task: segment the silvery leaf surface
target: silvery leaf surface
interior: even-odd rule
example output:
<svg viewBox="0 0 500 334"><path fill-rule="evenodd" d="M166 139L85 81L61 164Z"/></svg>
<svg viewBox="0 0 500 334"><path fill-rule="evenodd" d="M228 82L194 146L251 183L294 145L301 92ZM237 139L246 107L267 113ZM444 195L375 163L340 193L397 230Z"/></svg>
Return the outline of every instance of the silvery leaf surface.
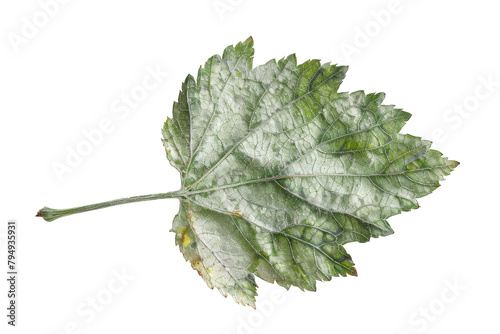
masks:
<svg viewBox="0 0 500 334"><path fill-rule="evenodd" d="M390 105L383 105L384 93L371 94L338 92L348 67L311 60L299 65L294 54L253 68L253 39L226 48L222 56L214 55L199 69L197 78L188 75L173 109L173 117L166 120L163 130L163 141L170 163L179 170L185 195L181 200L179 211L172 224L180 250L211 288L217 287L224 296L230 295L239 303L255 307L256 285L255 276L288 288L293 285L305 290L316 290L316 281L327 281L336 276L357 275L353 261L343 246L350 242L364 242L394 233L386 218L418 207L417 199L434 191L458 163L444 158L440 152L430 149L431 143L418 137L399 132L411 114Z"/></svg>

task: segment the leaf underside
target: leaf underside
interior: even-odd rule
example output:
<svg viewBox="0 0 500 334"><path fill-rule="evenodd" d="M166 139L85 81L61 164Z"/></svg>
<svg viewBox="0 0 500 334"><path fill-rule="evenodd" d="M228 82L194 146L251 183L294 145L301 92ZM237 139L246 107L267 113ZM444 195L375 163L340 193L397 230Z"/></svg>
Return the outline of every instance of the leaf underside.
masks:
<svg viewBox="0 0 500 334"><path fill-rule="evenodd" d="M268 282L275 282L288 289L292 285L304 290L316 290L316 281L327 281L336 276L356 275L355 265L343 245L350 242L366 242L373 238L394 233L386 219L401 212L418 208L417 198L427 195L438 187L440 182L458 163L442 157L440 152L430 149L431 142L399 132L411 115L391 105L382 105L385 94L346 93L337 91L348 68L312 60L298 65L294 54L253 68L253 39L226 48L222 56L214 55L199 69L197 78L188 75L173 109L173 118L167 118L163 130L163 141L169 161L181 174L182 186L189 194L181 199L179 211L172 224L180 250L211 288L217 287L224 296L231 295L236 302L255 307L256 285L254 275Z"/></svg>

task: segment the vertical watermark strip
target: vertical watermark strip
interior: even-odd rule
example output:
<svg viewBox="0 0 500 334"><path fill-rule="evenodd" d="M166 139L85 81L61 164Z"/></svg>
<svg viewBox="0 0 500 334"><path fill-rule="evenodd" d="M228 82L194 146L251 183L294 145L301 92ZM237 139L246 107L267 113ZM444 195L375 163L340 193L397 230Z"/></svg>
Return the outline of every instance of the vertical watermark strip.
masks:
<svg viewBox="0 0 500 334"><path fill-rule="evenodd" d="M17 290L18 274L17 243L17 222L13 220L7 222L7 274L8 290L7 295L8 299L7 312L7 323L12 326L16 326L17 316L17 311L18 307L17 300L18 288Z"/></svg>

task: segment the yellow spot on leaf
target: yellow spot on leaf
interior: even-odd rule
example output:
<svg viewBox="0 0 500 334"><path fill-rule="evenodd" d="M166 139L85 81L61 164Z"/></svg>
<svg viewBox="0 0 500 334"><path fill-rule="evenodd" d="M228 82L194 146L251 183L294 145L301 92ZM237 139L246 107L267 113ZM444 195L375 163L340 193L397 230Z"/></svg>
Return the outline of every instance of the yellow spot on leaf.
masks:
<svg viewBox="0 0 500 334"><path fill-rule="evenodd" d="M192 239L190 235L188 234L184 234L182 237L182 243L185 247L189 246L192 242Z"/></svg>

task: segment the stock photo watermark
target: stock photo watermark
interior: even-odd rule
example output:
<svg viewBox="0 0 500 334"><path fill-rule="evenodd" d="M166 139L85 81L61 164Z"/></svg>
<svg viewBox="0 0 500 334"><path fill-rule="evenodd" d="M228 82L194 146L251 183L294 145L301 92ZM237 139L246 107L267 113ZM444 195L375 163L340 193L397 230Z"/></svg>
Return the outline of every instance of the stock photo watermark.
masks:
<svg viewBox="0 0 500 334"><path fill-rule="evenodd" d="M243 3L243 0L215 0L212 4L212 5L220 20L225 20L226 16L228 13L232 13L237 7Z"/></svg>
<svg viewBox="0 0 500 334"><path fill-rule="evenodd" d="M371 19L362 26L356 26L354 29L354 35L349 43L344 41L340 43L340 49L347 62L351 62L353 56L361 54L363 49L366 49L372 42L375 39L381 34L383 30L389 26L395 16L403 12L404 8L405 2L410 2L413 0L390 0L384 9L376 10L371 10L370 15Z"/></svg>
<svg viewBox="0 0 500 334"><path fill-rule="evenodd" d="M68 4L72 0L42 0L38 1L38 8L30 15L28 17L24 16L20 18L21 23L18 31L16 32L11 31L7 33L7 38L16 54L20 52L21 47L28 44L32 40L39 35L40 32L56 17L57 17L64 5Z"/></svg>
<svg viewBox="0 0 500 334"><path fill-rule="evenodd" d="M18 264L17 252L18 232L17 220L8 220L5 239L7 255L6 259L7 269L7 283L8 287L7 294L8 301L7 314L7 323L11 326L16 326L18 314Z"/></svg>
<svg viewBox="0 0 500 334"><path fill-rule="evenodd" d="M129 285L135 279L123 267L120 271L116 270L111 271L111 277L104 286L104 287L88 297L77 305L75 309L75 316L72 320L67 322L62 328L56 331L49 332L48 334L80 334L84 332L84 328L97 319L99 314L110 308L112 303L118 295L124 292Z"/></svg>
<svg viewBox="0 0 500 334"><path fill-rule="evenodd" d="M442 124L432 130L431 137L433 142L441 144L447 141L451 132L458 130L463 124L463 122L480 109L482 103L491 98L498 92L500 86L500 82L495 79L491 73L487 76L479 76L477 80L478 82L473 91L471 91L469 95L465 96L462 100L455 103L444 111L442 115Z"/></svg>
<svg viewBox="0 0 500 334"><path fill-rule="evenodd" d="M287 297L285 289L273 289L270 293L270 295L268 299L259 302L257 309L250 311L252 312L245 317L238 316L237 320L236 333L238 334L251 334L255 333L259 328L265 324L266 320L273 316L275 314L277 306L285 303ZM233 331L230 332L226 331L222 334L232 334L236 332Z"/></svg>
<svg viewBox="0 0 500 334"><path fill-rule="evenodd" d="M398 332L398 334L409 334L422 333L426 332L431 325L443 317L449 310L452 304L456 303L461 295L467 290L467 286L458 280L458 278L451 279L445 279L442 284L442 287L439 293L425 304L418 307L408 318L408 322L409 328L405 330Z"/></svg>
<svg viewBox="0 0 500 334"><path fill-rule="evenodd" d="M82 130L82 137L74 146L66 145L65 150L65 158L59 161L55 160L50 164L59 182L62 182L67 174L71 173L79 166L83 163L85 157L91 155L95 148L103 144L105 137L113 132L118 124L128 118L133 110L139 108L142 102L148 97L150 93L158 88L165 80L168 75L168 73L161 70L159 64L154 68L148 66L144 69L146 73L140 83L132 87L127 93L123 93L110 104L110 109L114 117L104 117L92 128Z"/></svg>

